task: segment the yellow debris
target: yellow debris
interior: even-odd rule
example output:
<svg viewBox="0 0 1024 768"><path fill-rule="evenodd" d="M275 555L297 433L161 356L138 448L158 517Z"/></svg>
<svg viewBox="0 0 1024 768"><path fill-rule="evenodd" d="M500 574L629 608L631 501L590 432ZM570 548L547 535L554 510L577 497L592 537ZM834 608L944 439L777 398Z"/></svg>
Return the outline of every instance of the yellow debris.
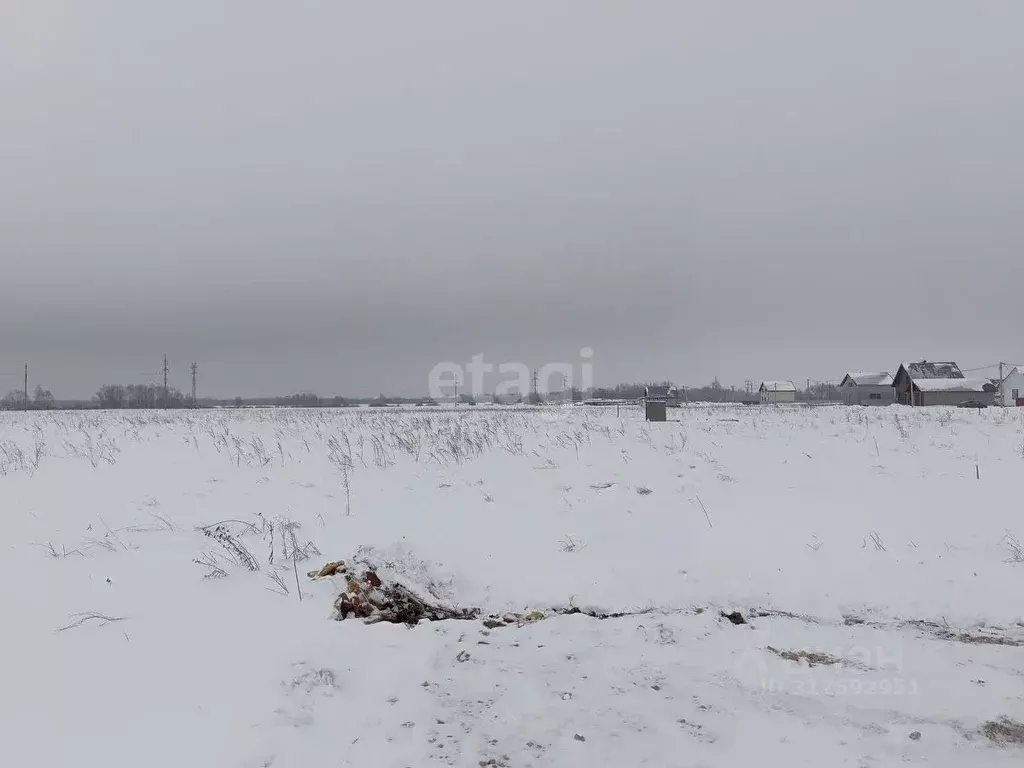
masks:
<svg viewBox="0 0 1024 768"><path fill-rule="evenodd" d="M345 568L343 560L327 562L321 569L308 572L308 576L311 578L324 578L334 575L339 571L344 572Z"/></svg>

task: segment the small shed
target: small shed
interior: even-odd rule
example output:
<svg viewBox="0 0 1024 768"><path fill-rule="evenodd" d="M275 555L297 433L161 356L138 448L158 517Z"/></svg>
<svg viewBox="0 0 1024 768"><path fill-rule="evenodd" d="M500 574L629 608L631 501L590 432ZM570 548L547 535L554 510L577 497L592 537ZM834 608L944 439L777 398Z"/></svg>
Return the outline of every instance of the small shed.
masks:
<svg viewBox="0 0 1024 768"><path fill-rule="evenodd" d="M763 381L759 387L760 401L763 404L792 403L796 402L796 393L797 389L794 383L790 381Z"/></svg>
<svg viewBox="0 0 1024 768"><path fill-rule="evenodd" d="M664 385L660 386L645 386L644 404L645 408L645 419L649 421L662 422L667 421L667 410L669 401L676 397L675 388L671 386Z"/></svg>
<svg viewBox="0 0 1024 768"><path fill-rule="evenodd" d="M1020 367L1014 367L1004 378L1001 382L997 382L998 392L996 398L997 404L1005 407L1024 406L1024 370Z"/></svg>
<svg viewBox="0 0 1024 768"><path fill-rule="evenodd" d="M846 374L839 387L841 397L846 404L857 405L891 405L895 399L895 391L893 387L893 377L887 372L876 373L868 372L852 372Z"/></svg>

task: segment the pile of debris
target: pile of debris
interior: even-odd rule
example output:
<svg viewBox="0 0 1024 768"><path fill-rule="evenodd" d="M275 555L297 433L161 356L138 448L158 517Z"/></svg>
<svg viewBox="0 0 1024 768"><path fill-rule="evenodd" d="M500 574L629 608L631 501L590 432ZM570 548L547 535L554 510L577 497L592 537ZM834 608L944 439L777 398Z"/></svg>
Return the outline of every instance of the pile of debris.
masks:
<svg viewBox="0 0 1024 768"><path fill-rule="evenodd" d="M485 629L490 630L506 627L520 627L558 616L581 615L601 620L643 615L654 612L653 608L631 611L607 613L594 608L582 608L572 605L536 610L483 615L480 609L459 607L437 593L447 591L444 584L431 579L428 570L417 567L409 568L408 563L392 562L379 551L360 548L349 563L342 560L328 562L321 568L307 573L311 579L330 579L343 588L334 604L334 618L339 621L357 617L370 625L383 622L413 626L422 621L465 620L481 619Z"/></svg>
<svg viewBox="0 0 1024 768"><path fill-rule="evenodd" d="M501 614L490 614L483 621L483 625L487 630L511 626L521 626L543 620L546 615L540 611L533 611L526 614L511 613Z"/></svg>
<svg viewBox="0 0 1024 768"><path fill-rule="evenodd" d="M385 583L378 574L377 568L371 565L359 570L351 569L341 560L328 563L319 570L309 572L309 576L314 579L340 577L345 580L345 588L335 602L336 620L341 621L351 617L362 619L369 624L384 622L413 626L423 620L438 621L450 619L473 620L479 615L478 609L468 609L447 605L435 597L397 579L390 579Z"/></svg>

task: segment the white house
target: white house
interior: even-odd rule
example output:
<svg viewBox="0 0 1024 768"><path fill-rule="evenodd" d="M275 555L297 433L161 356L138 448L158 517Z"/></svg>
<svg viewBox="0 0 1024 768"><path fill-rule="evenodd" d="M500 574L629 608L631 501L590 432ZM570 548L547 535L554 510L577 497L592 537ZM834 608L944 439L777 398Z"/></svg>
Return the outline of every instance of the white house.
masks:
<svg viewBox="0 0 1024 768"><path fill-rule="evenodd" d="M996 397L996 404L1009 407L1018 406L1024 406L1024 370L1020 367L1014 367L1004 378L1001 382L998 382L998 391Z"/></svg>
<svg viewBox="0 0 1024 768"><path fill-rule="evenodd" d="M879 405L891 405L895 400L895 391L893 387L893 377L887 372L852 372L845 375L839 387L841 396L844 402L848 404Z"/></svg>
<svg viewBox="0 0 1024 768"><path fill-rule="evenodd" d="M797 389L794 383L790 381L762 381L759 390L761 404L791 403L795 402Z"/></svg>

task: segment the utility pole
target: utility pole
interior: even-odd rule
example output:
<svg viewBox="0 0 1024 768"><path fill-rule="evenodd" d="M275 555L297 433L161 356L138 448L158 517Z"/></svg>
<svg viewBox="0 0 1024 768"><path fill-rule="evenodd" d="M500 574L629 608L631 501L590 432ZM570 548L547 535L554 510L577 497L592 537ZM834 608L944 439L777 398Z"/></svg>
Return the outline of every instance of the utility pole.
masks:
<svg viewBox="0 0 1024 768"><path fill-rule="evenodd" d="M538 391L538 374L535 368L531 375L531 398L530 396L531 403L536 404L540 402L540 399Z"/></svg>
<svg viewBox="0 0 1024 768"><path fill-rule="evenodd" d="M193 361L190 367L192 382L192 390L191 395L192 407L195 408L197 401L197 390L196 386L197 372L197 364Z"/></svg>
<svg viewBox="0 0 1024 768"><path fill-rule="evenodd" d="M168 402L168 370L169 372L167 356L164 354L163 363L163 406L166 407Z"/></svg>
<svg viewBox="0 0 1024 768"><path fill-rule="evenodd" d="M29 364L25 363L24 368L24 405L25 409L28 409L29 402L28 397L28 365Z"/></svg>

